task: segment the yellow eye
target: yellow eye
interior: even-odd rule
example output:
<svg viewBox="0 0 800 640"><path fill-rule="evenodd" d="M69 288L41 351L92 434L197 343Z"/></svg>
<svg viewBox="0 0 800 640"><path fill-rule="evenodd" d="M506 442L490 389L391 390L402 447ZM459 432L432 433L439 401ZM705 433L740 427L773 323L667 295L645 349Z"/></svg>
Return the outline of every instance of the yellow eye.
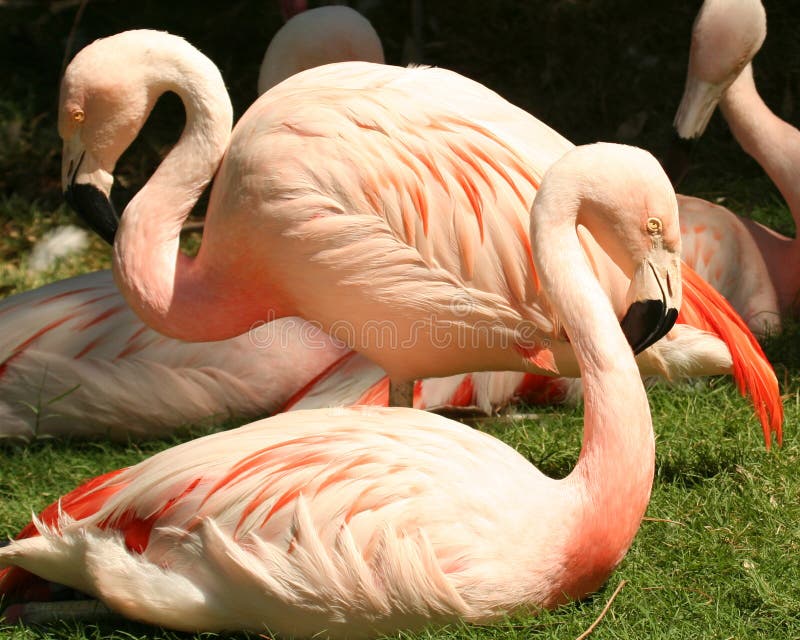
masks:
<svg viewBox="0 0 800 640"><path fill-rule="evenodd" d="M647 221L647 229L649 233L654 235L662 233L662 223L660 219L655 217L650 217Z"/></svg>
<svg viewBox="0 0 800 640"><path fill-rule="evenodd" d="M85 118L85 113L81 110L79 109L72 111L71 116L72 120L77 123L81 123L83 122Z"/></svg>

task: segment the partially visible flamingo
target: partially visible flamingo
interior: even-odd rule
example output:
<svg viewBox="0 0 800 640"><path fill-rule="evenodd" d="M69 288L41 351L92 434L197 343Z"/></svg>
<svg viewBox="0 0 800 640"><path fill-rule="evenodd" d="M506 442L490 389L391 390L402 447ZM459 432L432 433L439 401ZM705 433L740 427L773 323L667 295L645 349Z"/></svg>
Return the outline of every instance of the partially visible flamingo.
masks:
<svg viewBox="0 0 800 640"><path fill-rule="evenodd" d="M267 326L255 326L252 332L221 343L188 343L164 337L145 326L127 306L107 270L62 281L0 301L1 344L0 349L0 437L27 439L45 436L76 437L101 436L116 439L160 437L183 425L217 422L235 417L252 419L275 411L329 366L350 352L316 327L297 318L279 319Z"/></svg>
<svg viewBox="0 0 800 640"><path fill-rule="evenodd" d="M140 128L160 91L173 89L187 107L187 125L178 143L124 213L115 245L115 275L125 297L143 319L161 332L190 340L220 339L243 331L260 318L297 314L319 321L324 329L369 357L399 380L481 369L520 370L543 374L578 375L577 361L549 301L539 293L527 232L528 211L544 170L573 146L548 127L480 85L443 69L408 69L357 62L329 65L292 76L262 96L237 125L212 189L203 243L196 260L178 254L177 231L200 191L210 181L226 148L224 137L213 133L228 126L231 109L215 66L181 39L162 33L135 30L95 42L77 55L66 72L61 93L60 132L64 141L64 185L69 198L109 241L116 234L116 217L108 199L115 160ZM703 302L715 294L698 278L687 301L704 328L714 325L728 345L686 324L657 351L645 351L638 361L645 374L743 372L741 353L753 353L748 337L741 345L730 343L742 335L726 309ZM622 317L630 283L650 276L619 256L617 245L603 226L582 217L582 238L588 258ZM773 373L753 369L747 380L767 433L780 430L780 402ZM124 84L106 87L103 67L124 61L129 71ZM372 333L388 328L394 348L388 348ZM641 337L639 351L657 341L655 334ZM674 273L670 279L673 292L681 287Z"/></svg>
<svg viewBox="0 0 800 640"><path fill-rule="evenodd" d="M48 508L0 553L0 591L13 598L35 589L36 577L65 584L102 600L109 608L131 618L183 631L253 630L291 637L363 638L462 619L484 624L519 610L545 609L582 597L599 588L625 555L637 531L649 499L654 470L654 437L647 399L630 347L671 321L670 306L681 302L679 282L671 282L680 246L676 201L667 179L651 155L629 147L594 145L569 151L544 175L531 218L532 251L542 285L574 346L586 389L584 440L575 470L563 480L549 479L508 446L483 433L429 413L406 408L354 408L286 413L251 425L185 443L130 468L95 478ZM632 321L624 329L587 260L576 230L581 219L604 219L630 262L647 265L649 277L632 281ZM655 297L654 313L637 314L638 301Z"/></svg>
<svg viewBox="0 0 800 640"><path fill-rule="evenodd" d="M693 27L686 82L683 95L675 117L674 124L677 135L684 140L694 139L702 135L721 98L760 49L766 36L766 14L760 0L705 0L695 20Z"/></svg>
<svg viewBox="0 0 800 640"><path fill-rule="evenodd" d="M766 37L766 16L760 0L738 0L734 2L705 0L694 26L686 86L675 120L676 131L681 138L700 137L718 103L735 137L744 149L760 163L784 197L797 225L800 220L800 189L796 176L800 161L800 131L773 114L760 98L754 82L751 61ZM739 218L726 209L698 199L679 196L684 246L684 259L730 300L757 333L773 333L781 329L780 314L796 313L797 296L800 289L800 256L795 239L787 238L747 218Z"/></svg>
<svg viewBox="0 0 800 640"><path fill-rule="evenodd" d="M727 299L757 336L773 335L781 330L780 310L777 293L772 283L767 265L746 221L724 207L696 197L678 195L684 261Z"/></svg>
<svg viewBox="0 0 800 640"><path fill-rule="evenodd" d="M721 110L733 134L743 149L759 163L778 189L785 200L793 218L796 229L800 227L800 181L797 176L800 169L800 130L779 118L768 108L759 95L754 82L752 66L748 65L724 95L720 103ZM750 219L742 218L743 222L750 232L766 264L771 281L775 288L781 313L798 314L800 286L800 240L784 236Z"/></svg>
<svg viewBox="0 0 800 640"><path fill-rule="evenodd" d="M258 95L262 94L286 78L298 72L320 65L351 60L359 60L384 64L384 55L380 38L368 20L355 10L346 6L334 5L307 10L291 17L272 39L263 59L258 78Z"/></svg>

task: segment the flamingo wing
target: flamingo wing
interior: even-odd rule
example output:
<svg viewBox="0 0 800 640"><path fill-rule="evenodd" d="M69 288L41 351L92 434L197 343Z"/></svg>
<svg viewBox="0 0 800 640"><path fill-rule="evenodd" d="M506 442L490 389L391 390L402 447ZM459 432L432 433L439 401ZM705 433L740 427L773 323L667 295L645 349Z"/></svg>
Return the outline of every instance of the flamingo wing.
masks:
<svg viewBox="0 0 800 640"><path fill-rule="evenodd" d="M187 343L167 338L146 327L129 309L114 284L110 271L101 271L65 280L0 301L0 319L4 329L0 342L0 435L27 438L44 435L106 435L116 438L158 436L183 425L273 412L305 383L347 352L320 331L295 318L257 327L250 334L218 343Z"/></svg>

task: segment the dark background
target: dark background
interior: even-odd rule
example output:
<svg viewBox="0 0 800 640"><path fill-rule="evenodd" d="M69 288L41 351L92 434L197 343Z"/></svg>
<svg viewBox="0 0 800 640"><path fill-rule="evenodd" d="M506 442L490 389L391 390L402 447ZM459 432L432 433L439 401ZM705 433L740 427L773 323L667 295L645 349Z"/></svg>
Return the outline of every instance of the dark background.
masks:
<svg viewBox="0 0 800 640"><path fill-rule="evenodd" d="M673 115L682 93L692 22L701 3L666 0L423 0L423 62L454 69L483 83L540 118L576 143L604 140L634 143L660 155L666 149ZM0 0L0 78L0 194L34 198L45 206L60 207L59 168L60 149L55 116L59 78L65 58L96 38L132 28L156 28L182 35L217 62L228 85L238 117L253 100L259 64L269 40L283 22L274 0L202 3L183 0L89 1L76 24L79 0L40 1ZM697 146L693 168L681 190L715 199L725 195L725 203L739 213L779 198L771 183L733 141L721 117L716 114L703 141ZM796 126L800 120L800 1L765 0L769 36L754 64L757 84L768 106ZM146 129L118 166L121 201L144 180L179 133L183 115L177 98L162 100ZM403 44L412 30L409 0L370 0L360 6L382 37L389 64L403 63ZM778 223L784 233L794 233L789 217ZM72 50L66 55L65 46L74 27Z"/></svg>

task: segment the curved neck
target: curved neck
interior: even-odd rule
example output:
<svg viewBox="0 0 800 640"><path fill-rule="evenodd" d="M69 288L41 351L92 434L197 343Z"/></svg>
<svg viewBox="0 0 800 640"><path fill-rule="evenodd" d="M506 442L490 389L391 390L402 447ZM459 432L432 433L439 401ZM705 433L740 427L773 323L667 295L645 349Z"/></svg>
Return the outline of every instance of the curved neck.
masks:
<svg viewBox="0 0 800 640"><path fill-rule="evenodd" d="M761 99L754 82L752 66L748 64L738 78L725 93L720 103L721 110L734 136L743 149L759 163L782 194L792 214L796 227L800 226L800 183L797 173L800 162L800 131L774 114Z"/></svg>
<svg viewBox="0 0 800 640"><path fill-rule="evenodd" d="M150 65L151 77L145 79L153 104L164 92L173 91L180 96L186 111L186 124L181 137L150 179L131 201L123 213L114 248L114 273L116 282L130 305L151 327L165 334L186 339L214 339L215 327L228 324L233 302L223 287L214 287L215 279L195 261L179 253L180 228L217 169L229 141L232 124L232 108L221 76L212 62L193 50L171 49L159 53L162 59ZM201 334L194 336L185 327L197 326Z"/></svg>
<svg viewBox="0 0 800 640"><path fill-rule="evenodd" d="M547 190L549 185L544 181L535 201L531 229L537 273L541 274L544 289L566 328L580 365L584 386L584 432L581 452L576 467L564 481L578 493L579 514L571 528L573 538L566 542L570 581L563 590L575 599L599 587L627 550L639 526L649 499L654 470L654 439L647 397L630 347L625 339L607 296L598 283L585 258L575 229L577 216L592 216L592 206L575 199L565 199ZM566 181L562 194L576 188Z"/></svg>

